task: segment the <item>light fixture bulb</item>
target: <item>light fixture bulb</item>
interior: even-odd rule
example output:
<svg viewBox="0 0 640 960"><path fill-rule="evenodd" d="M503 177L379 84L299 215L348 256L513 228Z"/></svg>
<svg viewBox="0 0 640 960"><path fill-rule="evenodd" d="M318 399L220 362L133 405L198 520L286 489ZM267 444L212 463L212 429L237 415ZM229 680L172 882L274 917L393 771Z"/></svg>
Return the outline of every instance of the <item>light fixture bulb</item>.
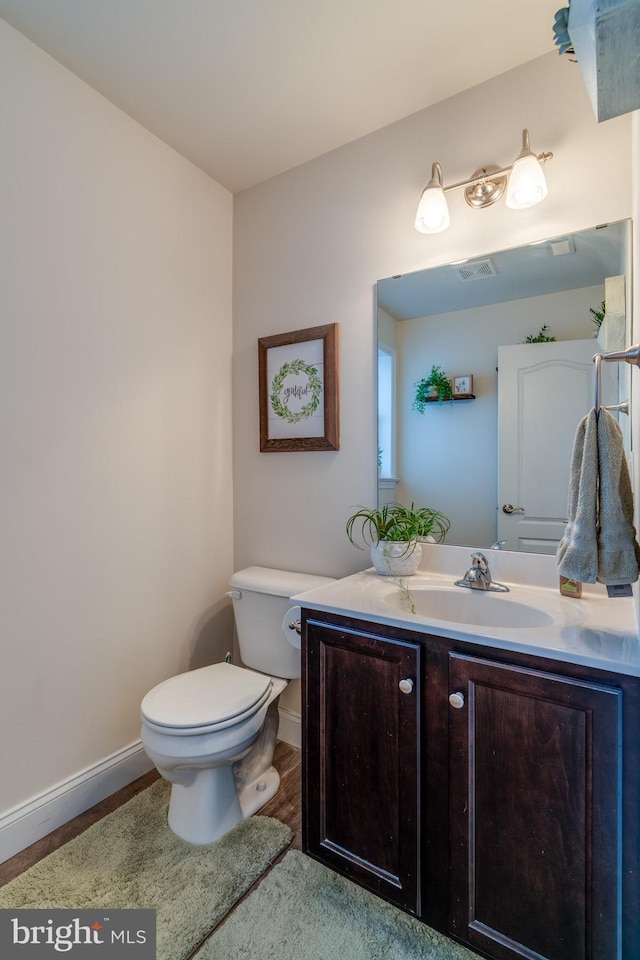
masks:
<svg viewBox="0 0 640 960"><path fill-rule="evenodd" d="M444 194L442 178L442 171L439 163L434 163L432 167L432 177L423 191L416 214L415 229L419 232L427 234L434 234L444 231L450 224L450 219L447 202Z"/></svg>
<svg viewBox="0 0 640 960"><path fill-rule="evenodd" d="M541 165L536 156L530 149L529 134L526 128L523 132L523 147L513 164L509 179L506 200L507 207L514 209L522 209L533 206L540 202L546 197L548 192L545 178Z"/></svg>

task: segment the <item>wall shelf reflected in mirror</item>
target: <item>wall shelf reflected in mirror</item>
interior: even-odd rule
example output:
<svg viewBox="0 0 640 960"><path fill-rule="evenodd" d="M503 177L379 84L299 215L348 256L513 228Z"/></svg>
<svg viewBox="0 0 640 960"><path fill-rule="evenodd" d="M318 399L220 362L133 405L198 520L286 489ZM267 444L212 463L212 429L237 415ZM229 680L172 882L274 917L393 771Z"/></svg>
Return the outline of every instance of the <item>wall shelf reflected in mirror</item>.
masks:
<svg viewBox="0 0 640 960"><path fill-rule="evenodd" d="M424 399L423 403L440 403L442 404L447 403L451 403L455 401L471 400L475 400L476 398L474 394L457 394L452 397L442 401L437 397L429 397Z"/></svg>
<svg viewBox="0 0 640 960"><path fill-rule="evenodd" d="M379 497L436 508L452 519L446 543L481 548L506 538L506 549L555 554L566 516L569 467L573 439L579 419L593 406L594 366L592 358L613 335L622 341L614 350L631 345L631 223L619 221L507 250L484 253L463 264L449 264L380 280L377 284L379 383ZM451 402L439 403L439 416L423 416L411 408L416 384L434 361L453 371L473 370L473 398L462 418ZM606 364L605 403L616 403L630 396L631 386L628 364ZM606 311L604 324L597 330L592 311L608 298L615 315ZM526 514L510 518L498 508L505 502L523 504ZM544 326L555 342L523 342ZM618 414L626 445L630 449L630 418ZM491 270L475 271L461 269L479 261L490 261ZM465 281L462 276L480 274L486 279Z"/></svg>

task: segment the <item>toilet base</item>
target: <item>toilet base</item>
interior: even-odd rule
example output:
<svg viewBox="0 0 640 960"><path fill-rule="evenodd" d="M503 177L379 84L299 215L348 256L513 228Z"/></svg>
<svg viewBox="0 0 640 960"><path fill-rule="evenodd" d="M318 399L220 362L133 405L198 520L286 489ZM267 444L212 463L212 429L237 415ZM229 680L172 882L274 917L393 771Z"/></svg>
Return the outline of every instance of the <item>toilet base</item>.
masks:
<svg viewBox="0 0 640 960"><path fill-rule="evenodd" d="M288 682L274 677L270 699L254 717L255 730L247 729L245 744L237 744L233 752L239 758L233 762L223 762L211 767L205 765L190 767L189 763L170 769L166 760L149 753L159 770L172 784L168 815L168 825L177 836L193 845L204 845L216 841L244 819L254 814L272 798L279 788L280 776L273 766L273 759L278 727L278 697ZM148 742L145 746L150 753Z"/></svg>
<svg viewBox="0 0 640 960"><path fill-rule="evenodd" d="M168 815L168 826L180 838L194 845L203 845L211 843L220 838L244 818L240 803L232 769L229 764L198 771L197 779L185 785L176 782L172 783Z"/></svg>
<svg viewBox="0 0 640 960"><path fill-rule="evenodd" d="M238 795L243 818L247 818L253 815L271 799L277 793L280 783L280 777L275 767L271 767L262 773L253 781L244 785Z"/></svg>

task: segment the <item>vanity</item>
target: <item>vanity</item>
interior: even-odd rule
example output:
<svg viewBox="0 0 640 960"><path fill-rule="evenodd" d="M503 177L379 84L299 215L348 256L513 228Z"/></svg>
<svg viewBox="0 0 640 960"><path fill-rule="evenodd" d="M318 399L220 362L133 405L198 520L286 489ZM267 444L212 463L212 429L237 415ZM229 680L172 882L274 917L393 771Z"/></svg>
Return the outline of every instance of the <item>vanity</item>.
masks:
<svg viewBox="0 0 640 960"><path fill-rule="evenodd" d="M554 558L497 551L489 552L493 576L509 586L509 593L495 594L453 586L469 563L467 547L426 546L422 571L401 581L366 571L296 597L303 610L303 847L307 854L480 953L496 960L628 960L636 955L640 934L640 653L631 599L607 599L604 587L586 587L580 600L559 595Z"/></svg>

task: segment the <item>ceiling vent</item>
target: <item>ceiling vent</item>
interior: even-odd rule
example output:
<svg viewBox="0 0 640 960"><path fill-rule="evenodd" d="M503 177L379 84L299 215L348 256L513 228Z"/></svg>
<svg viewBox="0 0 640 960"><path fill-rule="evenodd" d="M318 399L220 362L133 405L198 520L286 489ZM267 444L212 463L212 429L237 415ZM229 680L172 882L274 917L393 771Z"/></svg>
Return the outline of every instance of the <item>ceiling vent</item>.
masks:
<svg viewBox="0 0 640 960"><path fill-rule="evenodd" d="M497 275L497 271L494 266L491 259L486 259L469 262L453 267L454 272L459 280L466 282L476 280L480 280Z"/></svg>
<svg viewBox="0 0 640 960"><path fill-rule="evenodd" d="M561 240L551 242L550 245L552 255L557 256L561 255L574 254L576 251L574 237L568 237Z"/></svg>

